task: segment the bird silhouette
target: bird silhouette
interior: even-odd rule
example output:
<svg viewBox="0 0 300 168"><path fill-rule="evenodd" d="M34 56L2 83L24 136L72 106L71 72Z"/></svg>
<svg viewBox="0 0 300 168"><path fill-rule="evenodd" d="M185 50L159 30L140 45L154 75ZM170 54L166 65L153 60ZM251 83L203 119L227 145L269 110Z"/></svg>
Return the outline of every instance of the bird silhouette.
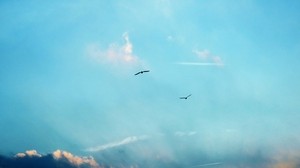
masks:
<svg viewBox="0 0 300 168"><path fill-rule="evenodd" d="M148 72L150 72L150 70L144 70L139 72L138 72L135 74L133 75L137 75L142 74Z"/></svg>
<svg viewBox="0 0 300 168"><path fill-rule="evenodd" d="M188 96L184 97L178 97L181 99L188 99L188 97L189 97L193 94L189 94Z"/></svg>

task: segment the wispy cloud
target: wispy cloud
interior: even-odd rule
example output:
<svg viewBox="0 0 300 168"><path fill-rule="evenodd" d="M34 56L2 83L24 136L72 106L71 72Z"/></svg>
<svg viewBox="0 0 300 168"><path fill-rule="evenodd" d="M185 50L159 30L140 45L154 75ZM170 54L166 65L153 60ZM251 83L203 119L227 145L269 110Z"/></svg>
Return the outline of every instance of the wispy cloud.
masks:
<svg viewBox="0 0 300 168"><path fill-rule="evenodd" d="M199 61L195 62L176 62L175 64L190 66L223 66L224 64L221 58L221 57L214 55L208 50L206 49L202 50L193 50L193 53L198 57Z"/></svg>
<svg viewBox="0 0 300 168"><path fill-rule="evenodd" d="M129 144L139 141L144 140L149 138L149 136L145 135L141 136L131 136L124 139L120 141L114 142L113 142L106 144L94 147L93 147L86 149L86 151L91 152L96 152L112 148L125 145L128 144Z"/></svg>
<svg viewBox="0 0 300 168"><path fill-rule="evenodd" d="M194 50L193 52L203 61L211 62L217 65L224 65L223 61L222 61L221 57L215 55L211 53L208 49L203 49L205 50Z"/></svg>
<svg viewBox="0 0 300 168"><path fill-rule="evenodd" d="M196 131L192 131L188 132L177 131L176 133L175 131L175 136L180 136L178 137L187 136L192 136L198 133Z"/></svg>
<svg viewBox="0 0 300 168"><path fill-rule="evenodd" d="M197 50L192 51L200 58L203 59L208 59L206 58L211 57L211 54L209 50L205 49L201 51Z"/></svg>
<svg viewBox="0 0 300 168"><path fill-rule="evenodd" d="M115 66L123 66L134 65L140 63L141 63L141 61L137 56L133 54L133 45L130 40L129 35L126 31L122 36L124 41L125 42L121 45L120 45L116 43L111 43L107 49L101 49L99 45L95 44L89 44L87 47L87 55L94 60L98 62L103 64L107 64Z"/></svg>

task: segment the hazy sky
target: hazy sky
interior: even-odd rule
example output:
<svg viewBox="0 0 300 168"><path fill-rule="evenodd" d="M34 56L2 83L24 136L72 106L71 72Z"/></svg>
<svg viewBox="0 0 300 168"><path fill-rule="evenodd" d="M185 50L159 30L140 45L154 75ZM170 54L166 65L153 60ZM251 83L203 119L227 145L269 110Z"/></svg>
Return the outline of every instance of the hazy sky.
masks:
<svg viewBox="0 0 300 168"><path fill-rule="evenodd" d="M44 154L60 149L80 155L91 155L99 158L98 163L104 156L103 152L122 148L117 155L108 154L104 157L119 158L124 149L132 157L153 158L180 162L187 156L194 156L193 160L182 165L190 165L200 163L198 153L218 159L211 162L217 163L223 160L223 156L241 154L268 158L296 166L293 161L300 158L300 80L299 76L300 68L300 2L296 0L285 1L281 0L268 1L262 0L189 0L183 1L175 0L127 1L123 0L109 1L39 1L33 0L21 1L13 0L7 1L1 0L0 8L0 153L4 155L34 149ZM150 72L134 76L140 70L150 70ZM192 95L185 101L178 97ZM281 158L282 154L288 158Z"/></svg>

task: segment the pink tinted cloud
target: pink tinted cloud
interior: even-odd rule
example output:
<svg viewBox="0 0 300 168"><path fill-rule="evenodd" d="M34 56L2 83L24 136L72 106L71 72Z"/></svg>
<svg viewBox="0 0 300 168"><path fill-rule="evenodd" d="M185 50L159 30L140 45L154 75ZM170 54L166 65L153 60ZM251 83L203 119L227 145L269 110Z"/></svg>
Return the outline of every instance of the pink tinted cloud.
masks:
<svg viewBox="0 0 300 168"><path fill-rule="evenodd" d="M107 64L113 66L125 66L136 65L142 62L140 60L136 55L133 54L133 45L130 40L129 37L129 33L125 32L122 37L123 37L124 43L121 45L115 43L111 43L107 49L102 49L96 44L91 44L87 46L87 55L94 60L102 64Z"/></svg>

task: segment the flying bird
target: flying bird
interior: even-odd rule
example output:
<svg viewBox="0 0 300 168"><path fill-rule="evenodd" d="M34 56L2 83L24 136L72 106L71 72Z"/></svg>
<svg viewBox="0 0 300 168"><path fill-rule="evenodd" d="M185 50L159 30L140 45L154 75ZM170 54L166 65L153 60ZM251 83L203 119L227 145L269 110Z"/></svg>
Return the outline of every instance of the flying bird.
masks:
<svg viewBox="0 0 300 168"><path fill-rule="evenodd" d="M181 99L186 99L192 95L190 93L188 96L184 97L178 97Z"/></svg>
<svg viewBox="0 0 300 168"><path fill-rule="evenodd" d="M145 70L141 71L133 75L137 75L142 74L146 72L150 72L150 70Z"/></svg>

